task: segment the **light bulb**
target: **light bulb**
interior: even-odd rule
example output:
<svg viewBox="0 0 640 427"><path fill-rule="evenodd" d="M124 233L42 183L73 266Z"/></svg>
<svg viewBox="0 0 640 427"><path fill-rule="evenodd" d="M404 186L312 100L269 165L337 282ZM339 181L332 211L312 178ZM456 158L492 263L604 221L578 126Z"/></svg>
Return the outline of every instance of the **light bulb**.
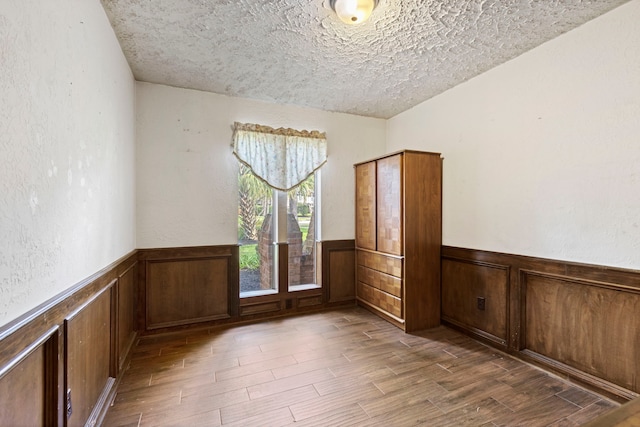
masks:
<svg viewBox="0 0 640 427"><path fill-rule="evenodd" d="M378 3L376 0L331 0L331 5L340 19L344 22L351 25L358 24L367 20Z"/></svg>

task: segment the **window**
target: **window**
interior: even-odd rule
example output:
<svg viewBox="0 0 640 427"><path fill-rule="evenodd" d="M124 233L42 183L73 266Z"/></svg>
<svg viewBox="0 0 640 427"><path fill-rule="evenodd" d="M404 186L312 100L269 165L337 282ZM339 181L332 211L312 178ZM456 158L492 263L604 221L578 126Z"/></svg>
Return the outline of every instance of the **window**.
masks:
<svg viewBox="0 0 640 427"><path fill-rule="evenodd" d="M273 207L277 204L276 195L273 189L257 178L250 168L241 164L239 171L239 180L238 184L239 192L238 227L240 272L240 294L246 296L266 293L270 291L277 291L276 269L277 263L275 247L271 234L276 224Z"/></svg>
<svg viewBox="0 0 640 427"><path fill-rule="evenodd" d="M319 214L319 198L316 193L316 181L319 176L319 171L313 174L295 188L286 192L274 190L257 178L249 168L242 165L239 171L238 233L240 248L240 290L241 298L278 292L279 287L278 256L278 244L286 243L288 256L287 266L288 290L293 291L318 287L317 272L316 268ZM287 221L279 221L283 217Z"/></svg>
<svg viewBox="0 0 640 427"><path fill-rule="evenodd" d="M296 187L287 193L287 204L286 208L287 220L288 264L288 281L289 291L306 289L317 286L316 266L317 242L316 236L318 235L317 221L319 204L315 189L316 178L321 172L316 172Z"/></svg>
<svg viewBox="0 0 640 427"><path fill-rule="evenodd" d="M234 131L234 153L240 161L238 188L238 235L240 247L240 297L247 297L282 292L290 292L318 287L317 265L320 204L319 196L320 168L326 160L326 144L324 133L277 129L256 125L245 125L236 123ZM278 262L281 256L287 257L286 262Z"/></svg>

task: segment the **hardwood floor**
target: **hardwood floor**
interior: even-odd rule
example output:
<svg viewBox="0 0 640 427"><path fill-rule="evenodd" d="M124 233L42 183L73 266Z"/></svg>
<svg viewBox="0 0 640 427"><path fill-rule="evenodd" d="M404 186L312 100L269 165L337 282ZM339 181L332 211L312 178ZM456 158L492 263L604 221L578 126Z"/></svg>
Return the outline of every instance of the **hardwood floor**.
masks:
<svg viewBox="0 0 640 427"><path fill-rule="evenodd" d="M402 426L417 425L440 426L517 426L578 426L613 408L616 404L483 345L451 329L440 327L410 335L360 308L349 308L229 328L185 332L179 335L143 337L132 351L132 359L118 388L117 396L104 421L105 426L345 426Z"/></svg>

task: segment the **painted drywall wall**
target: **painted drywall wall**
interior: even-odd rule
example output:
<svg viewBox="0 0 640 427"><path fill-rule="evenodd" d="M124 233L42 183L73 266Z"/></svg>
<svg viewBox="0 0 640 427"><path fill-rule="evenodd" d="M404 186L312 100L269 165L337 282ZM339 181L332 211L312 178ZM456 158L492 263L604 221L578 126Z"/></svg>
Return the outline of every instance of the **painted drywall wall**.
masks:
<svg viewBox="0 0 640 427"><path fill-rule="evenodd" d="M442 152L444 157L443 243L448 245L639 269L640 265L640 33L640 0L634 0L517 58L390 119L388 123L388 152L404 147Z"/></svg>
<svg viewBox="0 0 640 427"><path fill-rule="evenodd" d="M159 85L137 82L136 86L137 118L137 242L139 248L190 246L237 243L237 185L238 163L231 149L232 126L235 121L326 132L328 144L328 162L321 168L322 240L349 239L354 237L354 185L353 164L384 153L386 126L385 120L275 104Z"/></svg>
<svg viewBox="0 0 640 427"><path fill-rule="evenodd" d="M2 163L0 170L0 325L4 325L135 249L135 173L134 80L99 0L61 0L53 2L34 0L3 0L0 4L0 156Z"/></svg>

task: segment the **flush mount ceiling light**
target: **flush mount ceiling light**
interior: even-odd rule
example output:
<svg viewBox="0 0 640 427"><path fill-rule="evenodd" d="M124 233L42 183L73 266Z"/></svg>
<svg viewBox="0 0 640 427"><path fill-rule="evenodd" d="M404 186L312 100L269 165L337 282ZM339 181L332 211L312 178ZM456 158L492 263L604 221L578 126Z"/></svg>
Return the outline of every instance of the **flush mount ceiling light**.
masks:
<svg viewBox="0 0 640 427"><path fill-rule="evenodd" d="M378 3L378 0L330 0L330 5L342 21L348 24L352 25L361 23L367 20Z"/></svg>

